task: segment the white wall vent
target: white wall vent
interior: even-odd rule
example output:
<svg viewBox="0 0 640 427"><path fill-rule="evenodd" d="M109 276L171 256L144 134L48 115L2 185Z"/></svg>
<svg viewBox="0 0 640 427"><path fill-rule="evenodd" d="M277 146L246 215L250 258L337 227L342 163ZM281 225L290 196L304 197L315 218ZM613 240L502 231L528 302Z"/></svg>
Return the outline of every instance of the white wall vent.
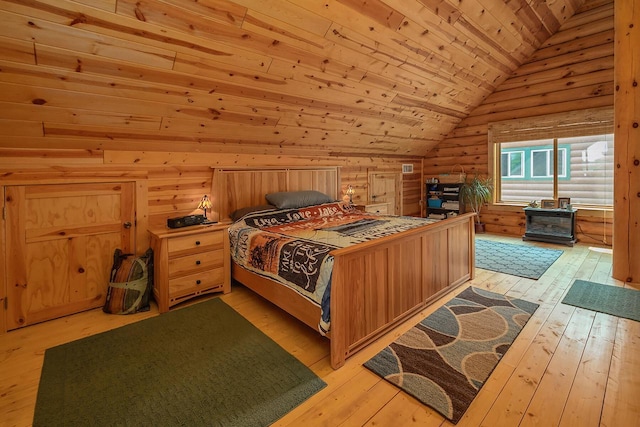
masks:
<svg viewBox="0 0 640 427"><path fill-rule="evenodd" d="M404 174L413 173L413 164L402 164L402 173Z"/></svg>

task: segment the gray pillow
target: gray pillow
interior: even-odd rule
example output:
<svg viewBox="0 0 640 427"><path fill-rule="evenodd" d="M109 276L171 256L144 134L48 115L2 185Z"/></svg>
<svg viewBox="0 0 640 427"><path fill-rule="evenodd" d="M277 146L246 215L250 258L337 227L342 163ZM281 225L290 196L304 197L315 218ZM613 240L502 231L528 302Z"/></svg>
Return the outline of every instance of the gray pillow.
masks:
<svg viewBox="0 0 640 427"><path fill-rule="evenodd" d="M269 203L281 209L294 208L298 208L332 202L334 201L332 198L325 194L314 190L308 190L304 191L280 192L274 193L270 193L265 196Z"/></svg>
<svg viewBox="0 0 640 427"><path fill-rule="evenodd" d="M268 205L263 205L247 207L241 208L236 210L230 214L232 221L237 221L247 214L255 212L264 211L269 211L277 209L274 205Z"/></svg>

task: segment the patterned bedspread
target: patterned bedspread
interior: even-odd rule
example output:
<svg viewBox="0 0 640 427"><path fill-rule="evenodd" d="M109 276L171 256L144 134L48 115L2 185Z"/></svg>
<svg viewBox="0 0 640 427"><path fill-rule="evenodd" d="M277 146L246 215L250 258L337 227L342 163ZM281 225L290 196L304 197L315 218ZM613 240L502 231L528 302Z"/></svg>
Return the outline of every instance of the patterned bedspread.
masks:
<svg viewBox="0 0 640 427"><path fill-rule="evenodd" d="M236 263L253 272L277 281L295 290L321 306L322 316L319 325L320 332L325 333L329 330L330 320L329 302L331 277L333 258L329 253L334 249L341 248L382 237L434 222L423 218L395 216L385 216L357 211L351 206L338 202L300 208L261 212L246 215L230 227L231 256Z"/></svg>

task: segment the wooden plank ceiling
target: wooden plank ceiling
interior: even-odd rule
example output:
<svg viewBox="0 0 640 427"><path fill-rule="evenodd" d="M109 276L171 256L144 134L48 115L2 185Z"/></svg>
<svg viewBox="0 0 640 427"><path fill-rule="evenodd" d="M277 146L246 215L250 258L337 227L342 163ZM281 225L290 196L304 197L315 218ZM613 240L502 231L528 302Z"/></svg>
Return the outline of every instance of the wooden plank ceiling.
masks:
<svg viewBox="0 0 640 427"><path fill-rule="evenodd" d="M574 13L584 0L160 0L0 0L0 136L12 135L26 147L37 147L39 138L50 142L49 148L93 148L91 140L122 140L122 149L146 147L150 150L172 147L235 150L245 153L282 153L384 156L422 156L442 139Z"/></svg>

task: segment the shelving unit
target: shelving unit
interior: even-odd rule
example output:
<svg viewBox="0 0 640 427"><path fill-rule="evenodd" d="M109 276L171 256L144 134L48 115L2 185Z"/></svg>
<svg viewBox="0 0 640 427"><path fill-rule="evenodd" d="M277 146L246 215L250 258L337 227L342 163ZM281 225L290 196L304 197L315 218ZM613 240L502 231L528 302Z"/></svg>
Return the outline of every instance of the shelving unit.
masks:
<svg viewBox="0 0 640 427"><path fill-rule="evenodd" d="M426 202L426 217L434 219L445 219L459 214L464 213L464 206L460 199L460 190L463 184L459 183L436 183L426 182L425 186L426 190L425 194Z"/></svg>

